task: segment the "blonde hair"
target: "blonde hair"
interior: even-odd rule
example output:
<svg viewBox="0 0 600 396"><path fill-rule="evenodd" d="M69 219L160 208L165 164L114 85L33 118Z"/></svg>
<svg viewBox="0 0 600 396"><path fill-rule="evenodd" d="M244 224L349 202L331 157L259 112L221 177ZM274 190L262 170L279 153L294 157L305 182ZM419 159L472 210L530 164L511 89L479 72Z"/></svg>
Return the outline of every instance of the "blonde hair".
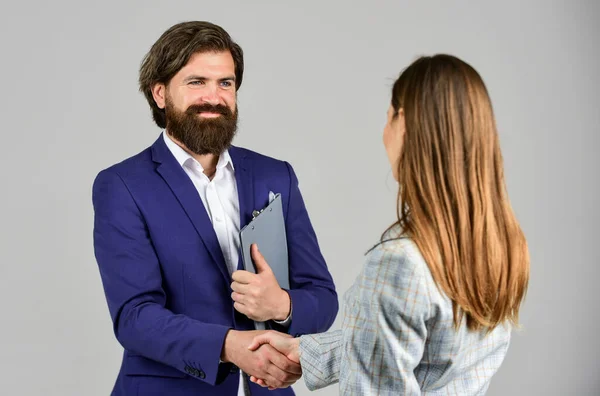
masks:
<svg viewBox="0 0 600 396"><path fill-rule="evenodd" d="M529 255L526 240L511 207L505 186L503 163L491 101L483 81L477 72L468 64L455 57L447 55L418 58L400 75L393 88L391 104L396 113L402 108L404 112L406 131L403 147L398 164L398 220L392 227L400 225L404 233L416 243L424 257L437 284L453 302L454 322L457 329L466 315L468 329L475 330L485 328L489 331L507 320L518 326L519 309L526 292L529 276Z"/></svg>

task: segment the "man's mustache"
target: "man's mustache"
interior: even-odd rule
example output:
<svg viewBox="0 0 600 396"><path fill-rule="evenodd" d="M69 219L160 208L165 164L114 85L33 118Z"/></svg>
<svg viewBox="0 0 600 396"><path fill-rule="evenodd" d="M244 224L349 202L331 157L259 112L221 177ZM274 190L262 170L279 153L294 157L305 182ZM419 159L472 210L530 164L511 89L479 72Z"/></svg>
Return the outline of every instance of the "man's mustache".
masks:
<svg viewBox="0 0 600 396"><path fill-rule="evenodd" d="M209 112L221 114L225 116L229 116L232 114L231 110L227 106L219 104L215 105L205 104L199 104L197 105L192 105L187 108L186 113L191 114L195 114L203 112Z"/></svg>

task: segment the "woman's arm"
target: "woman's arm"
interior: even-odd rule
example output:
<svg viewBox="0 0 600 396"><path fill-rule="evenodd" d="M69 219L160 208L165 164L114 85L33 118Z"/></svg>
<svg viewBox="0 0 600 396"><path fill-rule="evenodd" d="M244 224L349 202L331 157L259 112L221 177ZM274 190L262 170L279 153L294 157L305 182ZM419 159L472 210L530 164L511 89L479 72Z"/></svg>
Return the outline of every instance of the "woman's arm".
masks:
<svg viewBox="0 0 600 396"><path fill-rule="evenodd" d="M346 295L345 300L340 371L340 394L387 394L420 395L420 387L415 377L414 372L422 357L427 337L426 321L430 313L428 288L424 276L424 267L411 258L402 247L403 242L395 241L382 244L371 252L363 269L350 293Z"/></svg>
<svg viewBox="0 0 600 396"><path fill-rule="evenodd" d="M413 373L422 357L427 337L426 321L430 314L430 301L427 283L424 276L425 264L414 260L407 254L399 243L384 243L371 252L363 269L352 287L345 295L344 314L342 329L337 331L303 336L298 339L286 339L275 333L267 334L255 339L254 349L263 343L269 343L293 360L299 359L302 367L303 376L308 389L315 390L339 382L341 394L389 394L420 395L420 387Z"/></svg>
<svg viewBox="0 0 600 396"><path fill-rule="evenodd" d="M305 382L309 390L314 390L322 388L338 382L339 381L340 367L342 348L342 331L336 331L304 336L300 337L300 362Z"/></svg>

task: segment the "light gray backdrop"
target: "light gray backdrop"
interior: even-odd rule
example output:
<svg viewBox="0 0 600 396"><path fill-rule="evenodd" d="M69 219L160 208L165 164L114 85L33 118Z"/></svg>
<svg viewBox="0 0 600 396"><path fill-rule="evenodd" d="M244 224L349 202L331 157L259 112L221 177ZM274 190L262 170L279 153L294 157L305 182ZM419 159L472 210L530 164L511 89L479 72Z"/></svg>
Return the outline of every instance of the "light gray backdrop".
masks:
<svg viewBox="0 0 600 396"><path fill-rule="evenodd" d="M600 393L598 362L599 303L598 171L600 60L599 2L592 1L549 1L510 2L306 1L192 1L2 2L0 9L1 144L0 267L0 393L4 395L108 395L119 367L121 350L113 335L92 246L91 184L98 171L149 146L159 133L136 83L139 63L153 42L172 24L189 19L206 19L223 25L246 51L246 72L239 98L241 125L236 143L291 162L297 171L306 203L340 294L348 288L362 264L362 254L394 219L396 190L383 149L381 136L392 83L400 71L418 55L448 52L469 61L485 78L495 106L505 161L510 198L530 244L532 262L530 288L522 314L523 331L515 335L505 363L492 382L489 395L591 395ZM298 395L310 395L301 381L296 387ZM337 385L315 394L337 395Z"/></svg>

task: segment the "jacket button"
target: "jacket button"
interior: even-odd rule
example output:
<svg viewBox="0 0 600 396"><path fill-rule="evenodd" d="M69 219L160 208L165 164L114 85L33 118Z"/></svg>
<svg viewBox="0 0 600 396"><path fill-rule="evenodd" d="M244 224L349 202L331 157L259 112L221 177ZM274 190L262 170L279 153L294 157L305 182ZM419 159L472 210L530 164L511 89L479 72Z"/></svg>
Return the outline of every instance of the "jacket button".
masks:
<svg viewBox="0 0 600 396"><path fill-rule="evenodd" d="M205 379L205 373L202 371L195 370L198 372L197 375L200 379Z"/></svg>

